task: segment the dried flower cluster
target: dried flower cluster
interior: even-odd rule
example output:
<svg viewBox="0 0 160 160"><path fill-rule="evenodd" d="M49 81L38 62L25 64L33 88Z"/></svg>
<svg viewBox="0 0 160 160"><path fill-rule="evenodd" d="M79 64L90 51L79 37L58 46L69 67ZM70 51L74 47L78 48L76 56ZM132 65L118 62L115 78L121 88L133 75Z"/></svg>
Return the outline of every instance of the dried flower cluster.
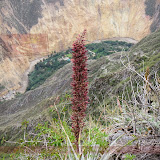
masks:
<svg viewBox="0 0 160 160"><path fill-rule="evenodd" d="M84 37L86 33L86 30L84 30L84 31L77 39L73 44L73 49L72 47L73 54L72 52L73 62L73 74L72 76L73 80L71 84L72 86L72 92L73 96L72 101L72 109L73 113L71 117L72 123L72 129L75 135L76 139L77 153L78 151L78 141L80 132L81 132L84 125L83 119L84 119L88 101L88 95L87 97L88 92L87 71L86 63L87 61L87 57L86 55L87 51L84 42L85 42Z"/></svg>

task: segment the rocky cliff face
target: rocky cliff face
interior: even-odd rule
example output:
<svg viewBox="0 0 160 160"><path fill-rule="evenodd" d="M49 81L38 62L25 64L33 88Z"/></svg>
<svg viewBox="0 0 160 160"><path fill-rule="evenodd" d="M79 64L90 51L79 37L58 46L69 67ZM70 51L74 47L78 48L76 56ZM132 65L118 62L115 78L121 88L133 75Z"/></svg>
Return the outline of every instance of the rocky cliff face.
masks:
<svg viewBox="0 0 160 160"><path fill-rule="evenodd" d="M157 1L156 2L156 3L153 14L155 16L152 16L153 20L153 22L150 28L151 31L153 32L157 30L159 27L160 29L160 0L159 0Z"/></svg>
<svg viewBox="0 0 160 160"><path fill-rule="evenodd" d="M151 32L150 30L156 30L160 23L159 7L160 1L158 0L81 0L6 0L2 0L0 3L0 36L11 53L11 57L3 53L4 57L0 64L0 84L4 85L7 90L16 90L21 87L23 75L29 67L31 61L44 56L51 51L57 51L64 50L71 45L77 34L83 31L84 27L88 33L87 38L89 42L100 39L103 39L115 37L130 37L137 40L140 40ZM21 38L17 38L17 35L21 35ZM45 39L42 35L45 35Z"/></svg>

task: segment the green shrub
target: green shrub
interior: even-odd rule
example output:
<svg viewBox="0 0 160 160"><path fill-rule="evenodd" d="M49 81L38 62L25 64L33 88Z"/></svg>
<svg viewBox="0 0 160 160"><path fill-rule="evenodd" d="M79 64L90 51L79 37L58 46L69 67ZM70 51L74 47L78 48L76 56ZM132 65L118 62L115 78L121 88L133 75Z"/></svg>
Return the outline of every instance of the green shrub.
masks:
<svg viewBox="0 0 160 160"><path fill-rule="evenodd" d="M0 91L2 91L5 87L4 86L0 84Z"/></svg>

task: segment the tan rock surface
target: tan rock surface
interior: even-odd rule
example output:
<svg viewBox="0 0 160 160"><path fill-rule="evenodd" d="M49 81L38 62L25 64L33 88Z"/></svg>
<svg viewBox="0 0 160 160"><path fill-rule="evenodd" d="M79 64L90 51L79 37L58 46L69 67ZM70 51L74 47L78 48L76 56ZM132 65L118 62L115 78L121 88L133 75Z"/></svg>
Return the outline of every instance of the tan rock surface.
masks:
<svg viewBox="0 0 160 160"><path fill-rule="evenodd" d="M42 17L38 19L38 23L34 25L29 29L19 22L19 23L25 30L31 34L44 34L48 35L48 43L49 51L59 51L64 50L71 46L71 45L78 33L80 33L85 29L87 29L87 40L90 42L103 39L117 37L129 37L139 41L144 37L150 33L150 27L153 20L149 16L145 15L145 0L64 0L64 5L62 5L57 1L53 3L47 3L46 0L42 0ZM16 90L21 87L23 75L30 65L30 62L34 60L43 56L39 51L39 56L32 54L32 56L20 56L20 57L12 55L12 57L6 57L0 64L0 84L4 85L9 90ZM13 26L8 26L6 22L2 20L2 14L0 18L0 23L1 27L0 32L2 34L7 34L9 30L12 34L16 34L20 32L18 29ZM8 8L3 7L1 10L5 16L12 16L18 19L10 9L10 5ZM159 0L157 0L157 3L160 3Z"/></svg>

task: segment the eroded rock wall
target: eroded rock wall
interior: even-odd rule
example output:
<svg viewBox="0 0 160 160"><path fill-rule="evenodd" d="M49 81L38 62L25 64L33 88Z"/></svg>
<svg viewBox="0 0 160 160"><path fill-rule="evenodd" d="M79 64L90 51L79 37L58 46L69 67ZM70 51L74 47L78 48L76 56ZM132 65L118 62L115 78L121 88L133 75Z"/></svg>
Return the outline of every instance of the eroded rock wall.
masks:
<svg viewBox="0 0 160 160"><path fill-rule="evenodd" d="M24 0L2 0L0 3L0 35L27 34L38 34L36 35L45 34L48 38L48 54L52 51L58 51L67 49L71 45L78 33L81 33L85 29L87 29L87 39L89 43L95 40L98 40L115 37L129 37L137 40L141 39L150 33L150 28L155 28L151 30L156 30L157 26L159 26L159 12L158 10L160 1L156 0L154 5L148 5L153 2L146 0ZM0 64L0 84L4 85L9 90L16 90L21 87L23 75L29 67L31 61L32 61L45 55L41 50L34 52L31 55L26 45L22 47L23 53L25 49L25 55L18 52L18 55L12 52L12 56L6 56ZM39 41L33 40L29 41L32 48L39 44ZM146 13L146 7L150 11L150 6L151 6L151 15ZM10 44L11 50L12 51L12 44ZM19 45L16 41L18 47L19 49Z"/></svg>

